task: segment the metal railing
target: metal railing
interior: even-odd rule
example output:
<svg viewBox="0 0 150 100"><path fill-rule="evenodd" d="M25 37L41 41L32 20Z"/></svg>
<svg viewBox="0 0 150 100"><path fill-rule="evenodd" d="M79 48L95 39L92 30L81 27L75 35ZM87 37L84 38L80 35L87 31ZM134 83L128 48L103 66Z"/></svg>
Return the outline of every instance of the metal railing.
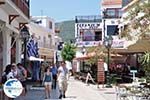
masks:
<svg viewBox="0 0 150 100"><path fill-rule="evenodd" d="M77 16L75 17L75 21L76 23L87 22L102 22L102 16L98 15L91 15L89 16Z"/></svg>

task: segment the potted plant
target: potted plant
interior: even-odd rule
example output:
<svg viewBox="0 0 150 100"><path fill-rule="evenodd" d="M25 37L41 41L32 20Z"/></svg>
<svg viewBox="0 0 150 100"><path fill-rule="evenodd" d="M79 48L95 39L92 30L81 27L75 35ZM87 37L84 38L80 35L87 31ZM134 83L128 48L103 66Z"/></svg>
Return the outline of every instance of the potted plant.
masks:
<svg viewBox="0 0 150 100"><path fill-rule="evenodd" d="M146 80L149 84L150 82L150 52L145 52L139 59L139 61L142 63L145 73Z"/></svg>

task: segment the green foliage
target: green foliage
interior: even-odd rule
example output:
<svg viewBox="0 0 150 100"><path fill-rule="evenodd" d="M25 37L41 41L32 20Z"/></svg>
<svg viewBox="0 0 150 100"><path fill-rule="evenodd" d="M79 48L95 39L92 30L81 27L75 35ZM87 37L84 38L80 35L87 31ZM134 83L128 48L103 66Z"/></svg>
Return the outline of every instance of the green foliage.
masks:
<svg viewBox="0 0 150 100"><path fill-rule="evenodd" d="M150 52L145 52L139 59L139 60L142 64L143 65L146 76L147 81L150 82Z"/></svg>
<svg viewBox="0 0 150 100"><path fill-rule="evenodd" d="M131 41L131 34L133 31L133 29L135 33L135 30L137 34L136 35L140 38L145 38L145 34L149 33L150 31L150 1L148 0L143 1L143 2L139 0L140 1L136 3L128 9L128 16L124 18L124 21L128 21L131 23L128 23L126 29L125 27L121 33L121 37L127 37L127 38L129 37ZM139 16L141 13L143 13L143 16L142 16L138 18L136 17Z"/></svg>
<svg viewBox="0 0 150 100"><path fill-rule="evenodd" d="M110 75L110 83L116 85L117 83L117 77L113 75Z"/></svg>
<svg viewBox="0 0 150 100"><path fill-rule="evenodd" d="M138 0L138 2L137 2L133 5L129 7L128 12L128 16L124 18L124 22L125 21L129 22L121 33L121 37L125 37L130 38L130 41L134 36L135 38L135 35L140 39L145 39L143 40L148 39L146 40L150 39L150 34L149 36L150 30L150 0ZM150 52L145 52L139 59L139 60L142 64L143 67L146 74L147 81L150 81ZM134 35L132 35L133 32L137 34Z"/></svg>
<svg viewBox="0 0 150 100"><path fill-rule="evenodd" d="M66 43L63 49L62 50L61 55L63 59L63 60L68 61L70 61L71 62L75 56L76 52L75 49L77 48L75 46L69 43Z"/></svg>
<svg viewBox="0 0 150 100"><path fill-rule="evenodd" d="M106 49L105 48L98 46L95 47L87 48L87 52L91 53L91 52L95 53L95 55L89 59L88 59L86 63L90 65L92 65L96 64L97 65L98 60L101 59L105 60L105 54L102 52Z"/></svg>

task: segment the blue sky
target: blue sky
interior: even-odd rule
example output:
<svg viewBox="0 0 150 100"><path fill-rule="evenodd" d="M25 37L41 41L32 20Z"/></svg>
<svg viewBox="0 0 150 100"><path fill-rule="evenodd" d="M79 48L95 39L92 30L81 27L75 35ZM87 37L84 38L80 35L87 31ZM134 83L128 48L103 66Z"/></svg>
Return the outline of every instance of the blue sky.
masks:
<svg viewBox="0 0 150 100"><path fill-rule="evenodd" d="M100 1L102 0L30 0L30 4L31 6L30 10L31 12L31 16L39 16L44 15L48 16L52 18L57 22L68 20L71 20L75 18L75 16L80 15L99 15L100 13Z"/></svg>

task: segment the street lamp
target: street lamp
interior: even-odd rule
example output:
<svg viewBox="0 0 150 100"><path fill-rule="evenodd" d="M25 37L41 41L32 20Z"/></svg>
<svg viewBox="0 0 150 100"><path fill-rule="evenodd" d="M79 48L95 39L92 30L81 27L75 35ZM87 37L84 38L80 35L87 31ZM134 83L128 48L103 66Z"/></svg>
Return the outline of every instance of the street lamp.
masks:
<svg viewBox="0 0 150 100"><path fill-rule="evenodd" d="M106 76L107 80L106 83L107 81L106 87L112 87L110 83L110 75L109 71L110 65L110 51L113 41L113 37L112 39L111 35L107 36L104 38L104 45L107 49L108 53L108 58L107 62L108 68L107 75Z"/></svg>
<svg viewBox="0 0 150 100"><path fill-rule="evenodd" d="M85 46L83 46L82 48L82 52L81 50L83 56L84 56L86 51ZM86 64L84 63L84 59L83 57L83 63L82 61L83 68L83 72L85 68L84 66Z"/></svg>
<svg viewBox="0 0 150 100"><path fill-rule="evenodd" d="M30 36L28 29L26 26L22 26L24 27L20 30L20 35L24 42L24 58L23 65L26 69L26 58L27 50L26 45L27 47L27 42Z"/></svg>
<svg viewBox="0 0 150 100"><path fill-rule="evenodd" d="M105 35L106 25L105 24L107 16L107 12L105 8L103 11L103 37L105 37Z"/></svg>
<svg viewBox="0 0 150 100"><path fill-rule="evenodd" d="M84 55L86 51L85 46L83 46L82 49L82 54Z"/></svg>

